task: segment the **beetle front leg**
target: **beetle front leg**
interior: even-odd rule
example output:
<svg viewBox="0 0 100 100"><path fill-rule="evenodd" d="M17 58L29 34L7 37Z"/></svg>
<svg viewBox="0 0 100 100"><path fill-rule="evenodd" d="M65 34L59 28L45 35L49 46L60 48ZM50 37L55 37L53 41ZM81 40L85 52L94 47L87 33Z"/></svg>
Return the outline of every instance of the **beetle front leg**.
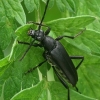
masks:
<svg viewBox="0 0 100 100"><path fill-rule="evenodd" d="M18 43L22 44L29 45L29 46L26 50L25 52L20 59L20 62L22 60L31 47L31 46L38 47L42 47L42 45L37 43L34 43L35 40L34 39L31 43L23 42L18 41Z"/></svg>
<svg viewBox="0 0 100 100"><path fill-rule="evenodd" d="M42 47L42 45L37 43L33 43L35 44L32 44L32 46L37 47ZM29 44L31 43L25 42L18 41L19 44L31 45Z"/></svg>

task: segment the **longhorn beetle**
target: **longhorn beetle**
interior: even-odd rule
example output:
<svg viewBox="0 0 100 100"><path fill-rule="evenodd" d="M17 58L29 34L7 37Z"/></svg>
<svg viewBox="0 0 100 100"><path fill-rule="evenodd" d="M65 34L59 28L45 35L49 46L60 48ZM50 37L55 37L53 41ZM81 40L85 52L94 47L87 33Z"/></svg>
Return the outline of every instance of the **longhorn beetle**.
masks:
<svg viewBox="0 0 100 100"><path fill-rule="evenodd" d="M48 36L49 33L51 29L47 26L42 24L43 21L45 16L49 1L50 0L47 0L47 2L45 8L44 13L42 17L41 22L39 23L31 22L34 24L38 25L38 29L37 30L31 29L28 31L28 35L32 37L33 39L34 40L30 43L18 41L18 43L25 44L25 45L29 45L29 46L26 51L23 55L21 59L19 60L22 60L28 51L31 47L31 46L38 47L43 47L44 49L43 56L45 59L44 61L38 64L38 65L26 72L26 74L32 71L38 67L40 66L47 61L50 63L52 63L52 66L56 74L61 82L68 90L68 100L70 100L70 93L69 88L66 82L66 79L71 85L72 83L72 86L76 88L77 92L78 90L76 86L76 84L78 80L77 70L81 64L83 62L84 58L83 56L69 56L67 52L63 46L59 41L60 40L65 37L72 39L76 38L76 37L82 33L86 29L84 29L80 32L74 36L65 36L67 35L57 37L56 39L51 38L53 37ZM72 61L72 59L81 59L80 63L75 67ZM44 32L42 29L41 31L41 26L45 27L48 29ZM33 43L36 41L38 41L38 43Z"/></svg>

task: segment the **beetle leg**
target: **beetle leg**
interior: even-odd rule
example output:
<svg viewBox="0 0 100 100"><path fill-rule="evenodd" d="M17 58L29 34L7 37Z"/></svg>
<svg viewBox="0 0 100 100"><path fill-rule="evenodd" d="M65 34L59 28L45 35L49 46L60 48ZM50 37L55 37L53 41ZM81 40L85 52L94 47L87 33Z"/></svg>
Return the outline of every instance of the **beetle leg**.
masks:
<svg viewBox="0 0 100 100"><path fill-rule="evenodd" d="M32 46L37 47L42 47L42 45L37 43L33 43L35 44L32 44ZM31 45L29 44L31 43L25 42L18 41L19 44Z"/></svg>
<svg viewBox="0 0 100 100"><path fill-rule="evenodd" d="M70 92L69 88L67 84L63 79L58 73L55 69L54 66L52 66L56 74L61 82L65 87L66 88L68 89L68 100L70 100Z"/></svg>
<svg viewBox="0 0 100 100"><path fill-rule="evenodd" d="M45 35L48 35L51 29L48 27L49 28L45 31Z"/></svg>
<svg viewBox="0 0 100 100"><path fill-rule="evenodd" d="M86 29L85 27L84 29L74 36L67 36L65 35L57 37L55 40L59 40L58 41L65 37L72 39L76 38L78 36L83 33Z"/></svg>
<svg viewBox="0 0 100 100"><path fill-rule="evenodd" d="M39 67L47 61L46 56L45 58L46 54L46 51L44 51L42 55L43 56L45 60L43 61L33 68L32 68L26 72L24 73L26 74L31 72L37 68L38 67Z"/></svg>
<svg viewBox="0 0 100 100"><path fill-rule="evenodd" d="M24 73L27 74L31 72L37 68L38 67L39 67L47 61L47 59L46 59L43 61L33 68L32 68L26 72Z"/></svg>
<svg viewBox="0 0 100 100"><path fill-rule="evenodd" d="M29 47L26 49L25 53L22 55L22 57L20 58L20 61L22 60L31 47L31 46L38 47L39 46L39 47L42 47L42 45L41 44L34 43L35 40L33 40L31 43L27 43L27 42L20 42L19 40L18 43L22 44L29 45ZM34 43L34 44L33 43Z"/></svg>
<svg viewBox="0 0 100 100"><path fill-rule="evenodd" d="M76 91L80 93L81 95L81 93L75 85L75 87Z"/></svg>
<svg viewBox="0 0 100 100"><path fill-rule="evenodd" d="M82 56L70 56L71 59L81 59L80 63L77 65L76 70L79 68L84 59L84 57Z"/></svg>

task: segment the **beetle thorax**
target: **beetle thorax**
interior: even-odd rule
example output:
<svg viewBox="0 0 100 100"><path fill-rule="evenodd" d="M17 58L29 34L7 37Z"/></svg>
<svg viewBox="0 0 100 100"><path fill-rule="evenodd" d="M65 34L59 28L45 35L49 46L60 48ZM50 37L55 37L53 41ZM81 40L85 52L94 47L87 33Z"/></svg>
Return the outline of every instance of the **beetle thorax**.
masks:
<svg viewBox="0 0 100 100"><path fill-rule="evenodd" d="M38 41L42 41L43 40L45 35L44 36L44 31L42 30L34 30L30 29L28 32L28 35L37 40Z"/></svg>

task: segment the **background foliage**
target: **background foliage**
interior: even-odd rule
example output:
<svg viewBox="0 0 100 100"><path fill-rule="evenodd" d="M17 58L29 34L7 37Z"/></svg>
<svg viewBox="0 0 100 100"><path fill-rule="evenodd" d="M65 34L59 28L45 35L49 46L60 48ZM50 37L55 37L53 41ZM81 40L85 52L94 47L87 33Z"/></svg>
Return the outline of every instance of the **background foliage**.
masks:
<svg viewBox="0 0 100 100"><path fill-rule="evenodd" d="M55 75L52 69L48 63L43 64L41 67L26 75L24 73L31 68L36 66L40 62L42 62L44 58L42 56L43 50L42 48L38 48L32 47L31 48L25 57L22 61L19 61L19 60L27 48L28 46L26 45L18 44L17 40L28 42L29 42L33 39L27 36L27 33L30 28L36 28L36 25L30 24L25 24L30 21L38 22L40 21L43 14L46 0L0 0L0 100L41 100L66 100L67 98L67 91L64 87L59 81ZM78 75L79 81L77 82L77 86L81 94L75 91L74 88L70 88L70 96L71 100L99 100L100 98L100 42L100 6L100 0L81 0L81 2L78 0L50 0L46 15L43 23L47 25L51 28L50 36L54 37L55 39L57 36L64 35L68 35L73 36L79 32L84 28L86 27L86 31L74 40L72 40L65 38L61 40L61 42L64 46L70 55L75 55L84 56L84 61L78 70ZM74 60L76 61L73 61L76 66L79 62L78 60Z"/></svg>

